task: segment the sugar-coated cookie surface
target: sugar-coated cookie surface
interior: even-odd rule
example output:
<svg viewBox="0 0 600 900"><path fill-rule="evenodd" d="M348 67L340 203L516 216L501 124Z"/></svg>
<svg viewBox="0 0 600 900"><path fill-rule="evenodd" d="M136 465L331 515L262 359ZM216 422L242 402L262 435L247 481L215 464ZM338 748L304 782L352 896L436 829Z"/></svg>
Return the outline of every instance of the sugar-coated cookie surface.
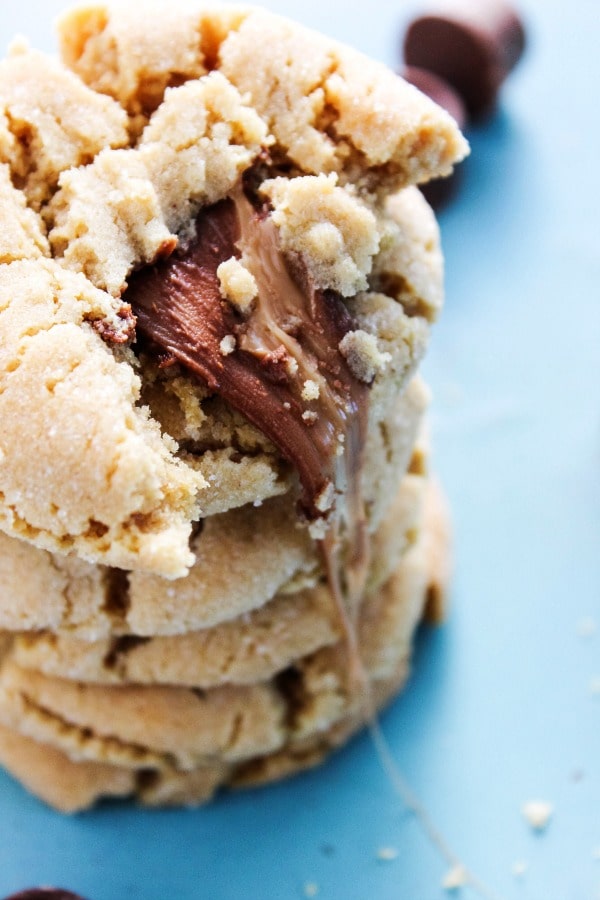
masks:
<svg viewBox="0 0 600 900"><path fill-rule="evenodd" d="M278 145L301 170L313 175L337 170L347 178L374 176L373 185L384 181L386 190L445 174L464 152L466 146L451 118L383 66L349 48L275 14L251 7L206 7L195 14L187 9L181 17L164 7L141 18L130 9L99 4L81 8L63 17L59 28L64 61L90 86L116 98L133 114L150 115L162 98L161 90L218 68L241 93L249 93L254 108L267 124Z"/></svg>
<svg viewBox="0 0 600 900"><path fill-rule="evenodd" d="M42 53L18 47L11 56L0 63L0 159L9 166L13 181L23 192L33 208L40 211L53 192L61 173L71 168L86 164L105 147L125 147L129 141L126 115L118 103L88 88L62 65Z"/></svg>

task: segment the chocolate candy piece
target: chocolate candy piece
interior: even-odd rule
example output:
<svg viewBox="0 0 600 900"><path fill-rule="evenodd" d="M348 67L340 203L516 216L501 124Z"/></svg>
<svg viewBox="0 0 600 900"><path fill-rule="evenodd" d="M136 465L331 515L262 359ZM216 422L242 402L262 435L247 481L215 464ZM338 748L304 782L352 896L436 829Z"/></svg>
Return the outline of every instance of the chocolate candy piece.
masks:
<svg viewBox="0 0 600 900"><path fill-rule="evenodd" d="M400 73L405 80L416 87L452 115L461 129L465 126L467 118L465 106L460 96L447 82L427 70L412 66L405 66ZM433 180L421 186L421 190L429 203L434 209L438 209L446 204L452 197L462 176L462 167L456 167L450 176Z"/></svg>
<svg viewBox="0 0 600 900"><path fill-rule="evenodd" d="M458 92L447 82L432 72L428 70L414 66L405 66L400 73L403 79L419 89L423 93L452 115L461 130L466 126L467 114L464 102Z"/></svg>
<svg viewBox="0 0 600 900"><path fill-rule="evenodd" d="M4 898L4 900L84 900L81 896L69 891L59 888L41 887L27 889Z"/></svg>
<svg viewBox="0 0 600 900"><path fill-rule="evenodd" d="M525 46L525 34L523 25L515 10L502 0L456 0L452 3L438 4L428 13L413 20L409 26L404 39L404 59L407 65L422 67L436 74L453 86L462 97L470 114L476 118L493 111L500 86L521 57Z"/></svg>

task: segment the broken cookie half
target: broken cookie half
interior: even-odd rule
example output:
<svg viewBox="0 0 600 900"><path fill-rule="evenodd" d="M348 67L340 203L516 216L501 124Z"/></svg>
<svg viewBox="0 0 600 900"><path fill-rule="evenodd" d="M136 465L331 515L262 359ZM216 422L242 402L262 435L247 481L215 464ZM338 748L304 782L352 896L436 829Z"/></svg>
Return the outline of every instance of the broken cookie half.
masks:
<svg viewBox="0 0 600 900"><path fill-rule="evenodd" d="M64 16L60 26L64 66L22 47L0 65L0 157L7 184L2 214L10 222L0 275L1 413L6 426L0 445L0 522L4 531L51 551L174 577L184 575L193 561L186 543L193 523L213 507L221 485L219 461L213 461L212 481L203 475L203 454L237 450L240 467L262 467L255 501L292 484L289 467L300 473L305 511L317 520L339 488L339 456L351 456L374 379L388 380L392 394L403 388L418 359L393 372L375 322L362 329L349 308L357 294L364 296L394 284L394 273L385 271L395 240L388 196L414 183L446 173L465 153L465 144L449 116L380 64L272 14L256 10L202 10L177 17L158 8L131 27L131 11L92 6ZM393 300L410 314L418 308L422 335L439 304L407 270ZM182 416L189 419L174 437L165 420ZM235 432L257 430L247 447ZM47 99L60 93L67 115ZM406 322L406 343L411 344L416 323ZM272 51L256 54L260 41Z"/></svg>

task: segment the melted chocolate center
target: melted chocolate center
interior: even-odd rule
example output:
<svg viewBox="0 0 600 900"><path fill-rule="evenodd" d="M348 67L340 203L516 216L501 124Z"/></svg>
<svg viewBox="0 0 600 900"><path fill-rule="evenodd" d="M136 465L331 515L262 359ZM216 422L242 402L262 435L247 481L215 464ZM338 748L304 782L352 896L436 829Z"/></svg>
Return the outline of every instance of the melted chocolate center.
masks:
<svg viewBox="0 0 600 900"><path fill-rule="evenodd" d="M133 274L125 298L137 317L137 329L171 359L178 361L262 431L297 470L303 490L302 503L305 513L313 519L324 513L323 492L331 485L343 492L359 479L365 433L368 387L355 379L338 349L339 342L355 324L339 296L313 288L299 260L293 269L280 250L277 231L269 216L255 210L240 189L233 196L201 210L196 221L196 236L167 260ZM217 267L232 257L241 258L257 283L258 295L251 313L243 317L221 293ZM236 349L224 353L222 340L233 335ZM311 381L311 400L302 396L307 381Z"/></svg>

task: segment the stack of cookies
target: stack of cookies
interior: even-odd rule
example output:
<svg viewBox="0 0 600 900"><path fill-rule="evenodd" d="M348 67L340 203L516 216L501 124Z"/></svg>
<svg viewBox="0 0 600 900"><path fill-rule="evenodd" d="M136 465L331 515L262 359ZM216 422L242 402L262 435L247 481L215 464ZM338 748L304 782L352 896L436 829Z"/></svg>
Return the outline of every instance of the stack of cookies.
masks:
<svg viewBox="0 0 600 900"><path fill-rule="evenodd" d="M79 810L106 796L135 796L147 804L203 803L221 786L264 782L317 763L398 690L407 676L412 634L426 607L437 616L447 568L444 502L429 478L423 418L428 392L416 372L442 301L442 261L435 219L415 185L448 173L467 148L452 118L380 64L273 14L245 7L169 9L78 8L59 23L62 63L16 43L0 66L0 493L0 761L32 791L62 811Z"/></svg>

